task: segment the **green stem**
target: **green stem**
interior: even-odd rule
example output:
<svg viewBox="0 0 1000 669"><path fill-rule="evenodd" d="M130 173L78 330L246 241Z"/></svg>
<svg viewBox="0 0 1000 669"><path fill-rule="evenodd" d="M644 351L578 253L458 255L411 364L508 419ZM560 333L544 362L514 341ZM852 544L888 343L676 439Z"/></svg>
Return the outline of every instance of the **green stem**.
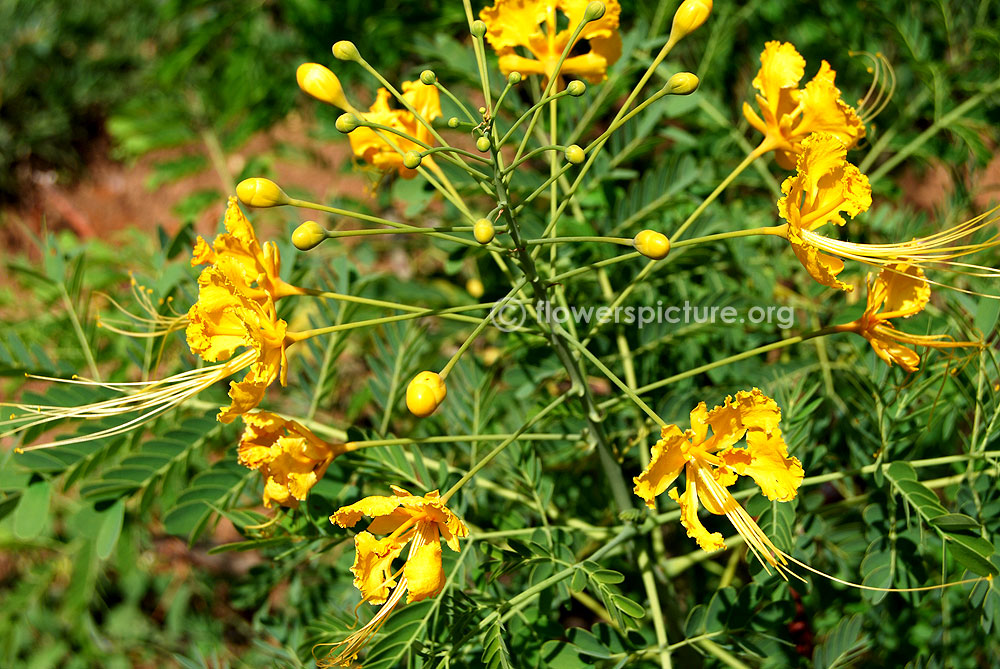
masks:
<svg viewBox="0 0 1000 669"><path fill-rule="evenodd" d="M513 287L503 299L499 301L493 309L486 315L449 360L440 373L441 379L446 379L451 370L471 345L488 325L492 323L494 317L521 289L527 281L525 278L521 278Z"/></svg>

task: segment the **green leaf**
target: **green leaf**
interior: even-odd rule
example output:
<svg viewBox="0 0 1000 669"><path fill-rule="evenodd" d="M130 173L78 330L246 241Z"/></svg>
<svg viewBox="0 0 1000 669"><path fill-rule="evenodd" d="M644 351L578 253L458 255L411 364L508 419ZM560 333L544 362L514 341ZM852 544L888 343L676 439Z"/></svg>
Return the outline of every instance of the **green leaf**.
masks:
<svg viewBox="0 0 1000 669"><path fill-rule="evenodd" d="M125 506L123 498L119 500L101 514L102 520L96 539L95 547L98 558L103 560L108 558L112 553L121 533L123 523Z"/></svg>
<svg viewBox="0 0 1000 669"><path fill-rule="evenodd" d="M861 634L863 619L861 615L855 615L849 618L842 619L836 627L829 633L824 642L815 648L813 655L813 665L815 669L832 669L849 666L858 661L859 657L866 651L870 643L867 636Z"/></svg>
<svg viewBox="0 0 1000 669"><path fill-rule="evenodd" d="M32 539L38 536L46 526L51 496L51 484L44 479L30 485L23 494L14 515L14 535L21 539Z"/></svg>
<svg viewBox="0 0 1000 669"><path fill-rule="evenodd" d="M953 558L963 566L979 576L995 576L1000 575L1000 571L985 557L980 553L966 545L958 541L953 540L947 542L948 549ZM947 535L950 540L956 538L951 535Z"/></svg>
<svg viewBox="0 0 1000 669"><path fill-rule="evenodd" d="M929 522L943 531L950 532L964 530L971 530L978 531L981 525L974 519L964 514L956 513L948 513L931 518Z"/></svg>
<svg viewBox="0 0 1000 669"><path fill-rule="evenodd" d="M625 596L618 594L611 594L611 600L618 609L630 617L636 619L642 619L645 615L645 609L641 605Z"/></svg>

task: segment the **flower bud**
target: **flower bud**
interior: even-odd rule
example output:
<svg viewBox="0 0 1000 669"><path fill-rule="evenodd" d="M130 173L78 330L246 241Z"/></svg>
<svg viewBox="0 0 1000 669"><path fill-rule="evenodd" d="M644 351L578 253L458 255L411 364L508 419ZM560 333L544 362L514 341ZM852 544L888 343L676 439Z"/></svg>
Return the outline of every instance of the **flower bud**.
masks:
<svg viewBox="0 0 1000 669"><path fill-rule="evenodd" d="M473 233L476 241L483 245L488 244L495 238L495 228L492 222L485 218L480 218L474 224Z"/></svg>
<svg viewBox="0 0 1000 669"><path fill-rule="evenodd" d="M361 124L360 119L355 115L350 113L346 113L339 116L335 124L336 129L342 133L348 134L357 128Z"/></svg>
<svg viewBox="0 0 1000 669"><path fill-rule="evenodd" d="M360 55L356 46L353 42L346 40L342 40L334 44L332 48L333 55L339 60L350 61L356 61L360 60Z"/></svg>
<svg viewBox="0 0 1000 669"><path fill-rule="evenodd" d="M421 165L422 157L418 151L408 151L403 156L402 160L404 167L412 170L417 168Z"/></svg>
<svg viewBox="0 0 1000 669"><path fill-rule="evenodd" d="M520 83L522 79L522 76L520 72L515 71L508 74L508 84L515 85Z"/></svg>
<svg viewBox="0 0 1000 669"><path fill-rule="evenodd" d="M686 95L695 91L700 83L698 77L692 73L686 72L680 72L671 76L666 85L666 89L672 94L677 95Z"/></svg>
<svg viewBox="0 0 1000 669"><path fill-rule="evenodd" d="M583 149L575 144L566 148L565 153L566 158L570 163L575 165L582 163L585 159L585 154Z"/></svg>
<svg viewBox="0 0 1000 669"><path fill-rule="evenodd" d="M574 97L578 97L584 94L586 90L586 84L579 80L573 80L568 83L566 90L568 94Z"/></svg>
<svg viewBox="0 0 1000 669"><path fill-rule="evenodd" d="M646 229L639 232L634 238L633 244L637 251L645 256L654 260L659 260L665 258L668 254L670 250L670 240L663 234L653 230Z"/></svg>
<svg viewBox="0 0 1000 669"><path fill-rule="evenodd" d="M465 285L466 290L472 298L479 299L485 293L484 286L481 280L477 278L470 278Z"/></svg>
<svg viewBox="0 0 1000 669"><path fill-rule="evenodd" d="M458 128L460 124L460 120L456 117L450 117L447 122L448 127L453 129Z"/></svg>
<svg viewBox="0 0 1000 669"><path fill-rule="evenodd" d="M270 207L287 204L290 199L279 186L271 180L263 178L250 178L242 181L236 187L237 195L240 201L250 206L257 207Z"/></svg>
<svg viewBox="0 0 1000 669"><path fill-rule="evenodd" d="M490 148L490 142L488 138L484 136L482 136L477 139L476 144L477 149L482 152L487 152Z"/></svg>
<svg viewBox="0 0 1000 669"><path fill-rule="evenodd" d="M414 377L408 385L406 393L406 401L407 407L412 414L422 418L431 415L445 399L447 392L444 380L436 373L424 370Z"/></svg>
<svg viewBox="0 0 1000 669"><path fill-rule="evenodd" d="M317 222L309 220L303 223L294 230L292 234L292 243L299 251L307 251L313 249L325 240L327 236L326 232Z"/></svg>
<svg viewBox="0 0 1000 669"><path fill-rule="evenodd" d="M433 85L437 80L436 74L431 70L428 69L421 72L419 77L421 82L426 85Z"/></svg>
<svg viewBox="0 0 1000 669"><path fill-rule="evenodd" d="M478 38L482 38L486 34L487 30L487 24L481 20L475 20L471 25L471 31L472 35Z"/></svg>
<svg viewBox="0 0 1000 669"><path fill-rule="evenodd" d="M586 8L584 14L584 19L589 22L597 20L604 16L606 8L603 2L594 1L589 3Z"/></svg>
<svg viewBox="0 0 1000 669"><path fill-rule="evenodd" d="M296 76L299 87L306 93L319 100L347 111L354 111L352 107L345 97L340 81L333 72L324 66L316 63L304 63L297 68Z"/></svg>
<svg viewBox="0 0 1000 669"><path fill-rule="evenodd" d="M698 28L705 22L712 10L712 0L684 0L674 15L671 32L667 43L676 43Z"/></svg>

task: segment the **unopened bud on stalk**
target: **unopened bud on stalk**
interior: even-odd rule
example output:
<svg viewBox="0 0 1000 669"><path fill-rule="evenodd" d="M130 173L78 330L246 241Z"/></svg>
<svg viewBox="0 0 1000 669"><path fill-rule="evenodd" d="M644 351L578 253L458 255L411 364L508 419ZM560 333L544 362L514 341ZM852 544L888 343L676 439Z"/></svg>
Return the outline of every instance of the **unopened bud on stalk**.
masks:
<svg viewBox="0 0 1000 669"><path fill-rule="evenodd" d="M585 159L585 151L579 146L575 144L566 148L565 153L566 159L572 164L581 164Z"/></svg>
<svg viewBox="0 0 1000 669"><path fill-rule="evenodd" d="M698 28L706 21L712 10L712 0L684 0L676 12L673 21L668 43L676 43Z"/></svg>
<svg viewBox="0 0 1000 669"><path fill-rule="evenodd" d="M471 25L471 31L472 35L478 38L482 38L487 32L487 27L486 23L481 20L475 20Z"/></svg>
<svg viewBox="0 0 1000 669"><path fill-rule="evenodd" d="M645 256L654 260L660 260L666 257L670 250L670 240L663 234L653 230L647 229L639 232L633 240L633 244L637 251Z"/></svg>
<svg viewBox="0 0 1000 669"><path fill-rule="evenodd" d="M240 201L250 206L262 208L283 205L289 203L289 198L281 188L273 181L263 178L250 178L242 181L236 186L237 195Z"/></svg>
<svg viewBox="0 0 1000 669"><path fill-rule="evenodd" d="M419 167L423 158L420 153L416 151L408 151L403 156L402 162L405 167L409 169L415 169Z"/></svg>
<svg viewBox="0 0 1000 669"><path fill-rule="evenodd" d="M361 124L360 119L355 115L350 113L346 113L339 116L335 124L336 129L342 133L348 134L357 128Z"/></svg>
<svg viewBox="0 0 1000 669"><path fill-rule="evenodd" d="M420 80L423 84L428 85L433 85L437 80L436 74L431 70L428 69L421 72L420 75Z"/></svg>
<svg viewBox="0 0 1000 669"><path fill-rule="evenodd" d="M522 76L520 72L515 71L508 74L508 84L515 85L521 82Z"/></svg>
<svg viewBox="0 0 1000 669"><path fill-rule="evenodd" d="M331 70L322 65L315 63L304 63L297 68L296 76L299 87L306 93L319 100L347 111L354 111L353 107L347 100L339 80Z"/></svg>
<svg viewBox="0 0 1000 669"><path fill-rule="evenodd" d="M477 139L476 144L477 149L482 152L487 152L490 148L490 142L488 138L484 136L482 136Z"/></svg>
<svg viewBox="0 0 1000 669"><path fill-rule="evenodd" d="M311 220L303 223L294 230L292 234L292 243L299 251L307 251L314 248L324 241L327 237L327 232L316 222Z"/></svg>
<svg viewBox="0 0 1000 669"><path fill-rule="evenodd" d="M357 48L353 42L346 40L341 40L334 44L332 48L333 55L339 60L350 61L357 61L361 58Z"/></svg>
<svg viewBox="0 0 1000 669"><path fill-rule="evenodd" d="M666 85L667 90L672 94L677 95L687 95L693 92L697 89L700 82L698 77L692 73L686 72L680 72L671 76Z"/></svg>
<svg viewBox="0 0 1000 669"><path fill-rule="evenodd" d="M589 22L597 20L604 16L606 8L603 2L595 1L589 3L586 8L584 14L584 19Z"/></svg>
<svg viewBox="0 0 1000 669"><path fill-rule="evenodd" d="M476 241L483 245L488 244L495 238L495 228L492 222L484 217L475 221L473 231Z"/></svg>
<svg viewBox="0 0 1000 669"><path fill-rule="evenodd" d="M445 399L447 392L444 380L436 373L424 370L414 377L407 387L406 396L407 407L412 414L422 418L431 415Z"/></svg>
<svg viewBox="0 0 1000 669"><path fill-rule="evenodd" d="M450 117L447 122L448 127L453 129L458 128L460 124L460 120L456 117Z"/></svg>
<svg viewBox="0 0 1000 669"><path fill-rule="evenodd" d="M483 282L477 278L470 278L465 285L466 290L470 296L476 299L480 298L485 293Z"/></svg>
<svg viewBox="0 0 1000 669"><path fill-rule="evenodd" d="M566 89L568 94L574 97L578 97L584 94L586 90L586 84L579 80L573 80L568 83Z"/></svg>

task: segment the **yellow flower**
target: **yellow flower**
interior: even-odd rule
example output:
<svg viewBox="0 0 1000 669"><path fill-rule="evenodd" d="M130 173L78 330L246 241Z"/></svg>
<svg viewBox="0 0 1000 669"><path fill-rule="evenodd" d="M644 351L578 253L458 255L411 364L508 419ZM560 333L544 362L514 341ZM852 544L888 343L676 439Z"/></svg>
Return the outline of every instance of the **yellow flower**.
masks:
<svg viewBox="0 0 1000 669"><path fill-rule="evenodd" d="M742 475L751 476L768 499L787 502L795 497L804 474L799 460L789 456L779 428L780 410L774 401L755 388L727 398L724 404L709 411L703 401L690 413L691 429L682 432L676 424L662 428L660 440L653 446L650 464L634 481L634 492L652 508L656 497L671 486L684 469L686 479L684 492L679 495L676 488L669 490L669 496L681 505L681 523L704 551L714 551L725 547L721 533L708 531L698 517L699 500L712 514L726 515L765 568L769 564L781 572L787 564L783 553L778 550L727 489ZM745 436L746 448L734 447Z"/></svg>
<svg viewBox="0 0 1000 669"><path fill-rule="evenodd" d="M355 577L354 582L366 602L383 605L372 620L345 640L333 645L331 652L341 649L335 656L321 662L321 666L349 666L366 643L377 631L406 592L408 604L438 595L445 583L440 542L442 538L453 551L459 551L459 539L468 536L468 530L462 521L444 505L436 490L421 496L415 496L397 486L391 486L394 496L371 496L337 510L330 518L331 522L346 528L353 527L364 515L373 519L366 530L355 536L356 558L351 570ZM401 569L394 570L392 563L401 553L408 542L410 547L405 564ZM377 539L374 534L389 534L385 538Z"/></svg>
<svg viewBox="0 0 1000 669"><path fill-rule="evenodd" d="M862 317L851 323L839 326L837 330L844 332L854 332L866 338L878 356L891 366L894 362L910 373L919 370L920 356L908 346L921 346L937 348L949 348L982 345L975 342L958 342L947 340L947 335L912 335L897 331L890 321L894 318L909 318L922 311L930 300L930 287L921 268L902 263L883 268L875 280L870 282L866 309Z"/></svg>
<svg viewBox="0 0 1000 669"><path fill-rule="evenodd" d="M238 447L238 462L251 469L260 470L265 479L263 499L264 506L270 508L273 502L289 507L297 507L316 483L322 478L333 459L345 451L344 445L327 443L297 422L284 419L272 413L260 411L242 416L246 426Z"/></svg>
<svg viewBox="0 0 1000 669"><path fill-rule="evenodd" d="M836 135L828 133L816 133L803 140L797 162L797 175L786 178L782 185L784 196L778 202L779 215L788 222L787 237L796 255L812 276L821 284L846 291L852 290L852 286L838 280L837 275L843 270L844 264L840 259L823 253L803 239L802 231L811 231L827 223L841 225L845 223L841 211L852 217L867 210L871 204L871 190L867 177L846 160L846 147Z"/></svg>
<svg viewBox="0 0 1000 669"><path fill-rule="evenodd" d="M200 235L196 241L191 262L192 266L209 264L214 265L220 257L230 258L242 271L244 282L249 290L256 284L257 289L267 293L275 300L291 295L298 295L303 293L302 289L286 283L280 277L280 254L276 245L271 242L265 242L262 247L251 224L239 207L236 197L229 197L224 223L227 232L217 236L210 246Z"/></svg>
<svg viewBox="0 0 1000 669"><path fill-rule="evenodd" d="M750 124L765 135L760 152L775 150L777 162L785 169L795 168L795 156L802 151L802 141L812 133L819 132L833 133L849 150L865 135L865 127L855 110L840 99L840 92L834 83L836 73L824 59L817 75L802 88L797 87L805 71L805 61L792 44L769 41L761 55L761 68L751 84L760 92L756 97L761 116L757 115L746 101L742 111Z"/></svg>
<svg viewBox="0 0 1000 669"><path fill-rule="evenodd" d="M215 265L206 269L199 278L199 298L189 311L189 323L186 330L187 340L192 352L211 362L230 359L243 359L240 369L251 367L242 382L230 382L231 406L221 410L217 418L225 424L256 407L263 398L266 387L278 378L284 387L286 381L287 361L285 349L293 340L288 337L286 322L277 317L272 299L268 296L261 302L251 298L241 289L242 269L234 259L218 258ZM234 358L237 349L242 347L248 349Z"/></svg>
<svg viewBox="0 0 1000 669"><path fill-rule="evenodd" d="M589 0L496 0L495 5L483 9L479 16L488 26L486 38L498 55L500 68L503 73L519 72L523 75L539 74L548 79L554 75L559 59L578 25L584 22ZM607 68L619 59L623 45L618 30L621 9L618 0L605 0L606 13L599 19L586 23L559 71L559 76L575 76L600 84L606 77ZM517 47L523 47L533 58L524 57L516 52ZM558 31L561 16L567 21L566 27ZM582 45L588 45L589 49L583 52Z"/></svg>
<svg viewBox="0 0 1000 669"><path fill-rule="evenodd" d="M383 139L373 128L361 126L354 129L348 136L355 156L381 170L395 170L404 178L413 178L418 172L403 165L403 155L410 151L420 152L432 144L433 138L429 130L408 110L390 108L389 101L392 94L384 88L380 88L369 111L361 115L367 122L389 127L397 132L378 131L390 140ZM429 123L441 115L440 98L436 87L416 81L402 83L402 97Z"/></svg>

